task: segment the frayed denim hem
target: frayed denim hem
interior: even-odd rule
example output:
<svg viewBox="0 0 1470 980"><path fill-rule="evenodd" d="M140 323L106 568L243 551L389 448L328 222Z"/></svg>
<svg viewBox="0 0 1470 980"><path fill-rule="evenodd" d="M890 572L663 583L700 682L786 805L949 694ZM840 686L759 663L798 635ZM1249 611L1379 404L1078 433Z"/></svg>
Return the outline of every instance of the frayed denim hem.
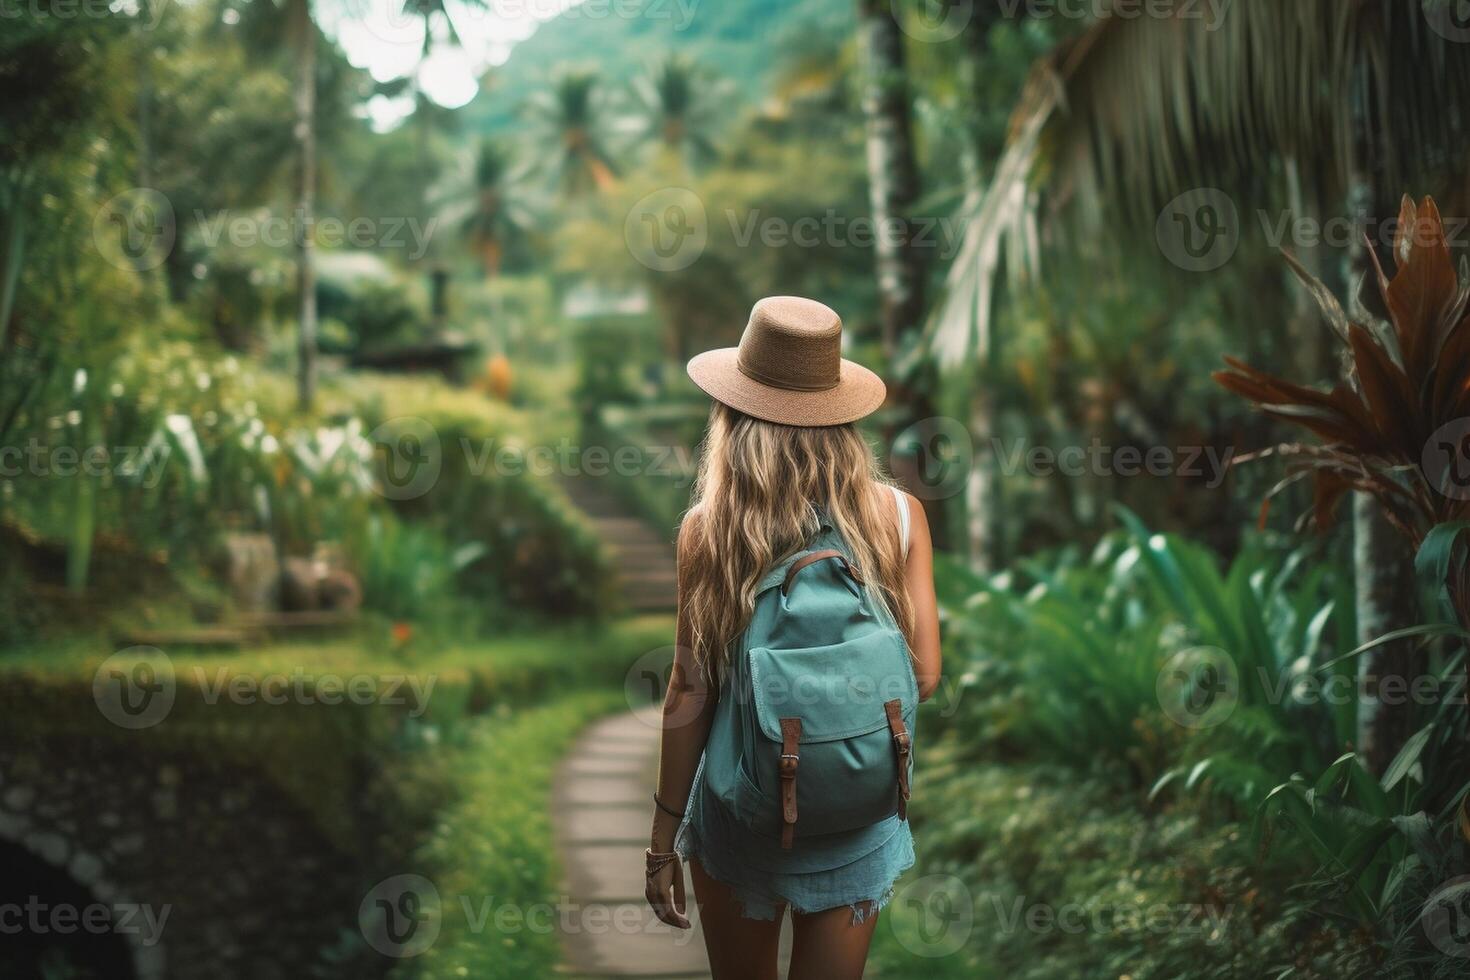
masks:
<svg viewBox="0 0 1470 980"><path fill-rule="evenodd" d="M697 830L687 822L679 829L674 847L683 860L698 859L704 873L730 889L742 917L757 921L772 921L776 919L783 903L794 914L803 915L814 914L845 906L851 910L853 926L861 925L888 905L894 894L894 886L899 876L914 864L912 858L902 864L878 898L866 898L813 908L794 900L773 887L770 896L752 895L746 887L723 874L716 861L714 867L701 853L702 849Z"/></svg>

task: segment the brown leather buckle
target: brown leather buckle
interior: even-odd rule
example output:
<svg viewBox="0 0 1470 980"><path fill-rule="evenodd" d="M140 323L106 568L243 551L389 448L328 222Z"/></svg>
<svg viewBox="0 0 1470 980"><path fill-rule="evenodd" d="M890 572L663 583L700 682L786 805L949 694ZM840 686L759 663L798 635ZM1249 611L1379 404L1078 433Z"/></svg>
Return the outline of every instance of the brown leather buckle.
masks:
<svg viewBox="0 0 1470 980"><path fill-rule="evenodd" d="M781 718L780 723L782 738L782 750L778 762L778 771L781 782L782 829L781 840L782 849L791 849L794 839L794 829L797 819L796 775L799 764L799 748L802 724L800 718Z"/></svg>
<svg viewBox="0 0 1470 980"><path fill-rule="evenodd" d="M885 702L884 706L897 756L898 812L900 819L907 819L907 802L910 797L909 772L909 760L911 753L911 737L903 720L901 702L898 698Z"/></svg>

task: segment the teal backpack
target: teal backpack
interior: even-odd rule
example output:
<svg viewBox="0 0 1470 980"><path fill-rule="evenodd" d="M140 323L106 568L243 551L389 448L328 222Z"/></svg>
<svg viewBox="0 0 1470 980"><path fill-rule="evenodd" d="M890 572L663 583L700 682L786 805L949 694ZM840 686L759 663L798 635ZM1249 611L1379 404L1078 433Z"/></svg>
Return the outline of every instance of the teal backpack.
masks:
<svg viewBox="0 0 1470 980"><path fill-rule="evenodd" d="M848 560L841 537L826 522L812 543L769 570L759 584L751 623L732 648L730 665L705 754L705 778L711 792L736 819L756 834L781 840L781 848L790 849L794 839L856 830L894 816L906 819L918 692L907 643L883 602L859 580Z"/></svg>

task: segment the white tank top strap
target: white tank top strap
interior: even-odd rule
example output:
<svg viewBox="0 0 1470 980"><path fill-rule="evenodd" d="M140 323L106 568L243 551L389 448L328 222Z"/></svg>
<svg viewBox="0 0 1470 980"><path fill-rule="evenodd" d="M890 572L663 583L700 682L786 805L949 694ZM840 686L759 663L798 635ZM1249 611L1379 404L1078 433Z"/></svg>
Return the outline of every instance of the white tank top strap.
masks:
<svg viewBox="0 0 1470 980"><path fill-rule="evenodd" d="M889 490L893 493L899 517L899 523L902 552L906 559L909 552L910 534L910 513L903 493L897 486L890 486Z"/></svg>

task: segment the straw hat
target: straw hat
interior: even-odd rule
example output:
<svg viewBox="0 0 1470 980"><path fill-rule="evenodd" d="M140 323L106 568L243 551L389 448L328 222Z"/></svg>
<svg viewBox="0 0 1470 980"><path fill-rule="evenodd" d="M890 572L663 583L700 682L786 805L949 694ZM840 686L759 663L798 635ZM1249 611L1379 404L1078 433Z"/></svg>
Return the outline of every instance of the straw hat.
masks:
<svg viewBox="0 0 1470 980"><path fill-rule="evenodd" d="M738 347L717 349L697 355L687 365L688 376L712 398L753 417L781 424L801 426L829 426L851 422L871 413L884 402L885 383L870 370L841 357L841 320L835 312L820 302L799 297L779 296L760 299L754 306Z"/></svg>

